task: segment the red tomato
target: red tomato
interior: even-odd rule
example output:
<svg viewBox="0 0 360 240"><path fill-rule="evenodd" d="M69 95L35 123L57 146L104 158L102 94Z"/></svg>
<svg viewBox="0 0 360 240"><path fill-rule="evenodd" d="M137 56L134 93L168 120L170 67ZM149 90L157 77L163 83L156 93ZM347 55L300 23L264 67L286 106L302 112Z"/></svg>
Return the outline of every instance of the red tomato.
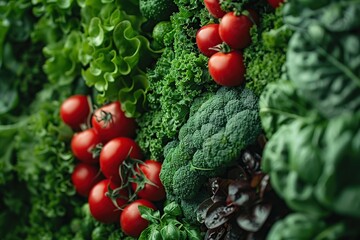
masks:
<svg viewBox="0 0 360 240"><path fill-rule="evenodd" d="M164 187L159 177L162 165L161 163L153 160L147 160L143 163L146 163L139 166L140 170L138 169L137 168L137 172L143 173L146 178L154 184L157 186L152 185L148 183L144 183L146 184L142 186L140 185L142 184L132 183L132 188L134 191L137 189L138 185L142 187L142 191L141 189L137 194L140 198L146 199L150 201L158 201L164 199L166 195ZM133 178L135 178L134 175Z"/></svg>
<svg viewBox="0 0 360 240"><path fill-rule="evenodd" d="M99 161L98 157L94 155L93 151L96 146L97 145L101 143L100 139L96 131L92 128L91 128L75 134L74 134L71 141L71 147L72 151L76 158L86 163L93 164L91 163L96 163Z"/></svg>
<svg viewBox="0 0 360 240"><path fill-rule="evenodd" d="M121 213L120 209L117 208L112 201L106 194L108 190L109 185L112 190L119 187L113 183L109 179L105 179L96 184L91 190L89 194L88 203L89 203L90 211L93 217L97 220L104 223L112 223L117 222L119 218ZM119 194L123 198L117 198L116 201L119 207L124 206L127 202L128 195L126 190L122 189Z"/></svg>
<svg viewBox="0 0 360 240"><path fill-rule="evenodd" d="M209 48L211 48L222 43L222 41L219 34L219 24L209 24L199 29L196 35L196 42L199 49L203 54L209 57L217 52L216 50L212 50Z"/></svg>
<svg viewBox="0 0 360 240"><path fill-rule="evenodd" d="M245 66L243 61L243 57L241 53L237 51L233 51L229 53L225 53L219 52L215 54L209 59L208 64L210 74L217 84L224 86L239 86L244 82Z"/></svg>
<svg viewBox="0 0 360 240"><path fill-rule="evenodd" d="M267 0L270 5L274 8L276 8L280 6L280 4L284 2L284 0Z"/></svg>
<svg viewBox="0 0 360 240"><path fill-rule="evenodd" d="M120 103L117 101L104 106L96 110L92 118L92 125L94 129L96 129L102 142L105 143L114 138L119 137L135 137L136 124L134 118L127 118L122 110L121 111Z"/></svg>
<svg viewBox="0 0 360 240"><path fill-rule="evenodd" d="M78 193L83 196L87 197L92 187L102 179L102 176L99 169L95 166L83 163L78 163L74 169L74 170L71 176L72 182L77 192Z"/></svg>
<svg viewBox="0 0 360 240"><path fill-rule="evenodd" d="M235 49L242 49L250 45L251 41L250 30L253 25L253 21L249 17L245 15L241 15L237 16L234 12L228 12L222 19L219 25L219 34L222 40L232 48ZM254 12L250 10L251 16L255 19L259 18L255 16Z"/></svg>
<svg viewBox="0 0 360 240"><path fill-rule="evenodd" d="M210 14L216 18L221 18L227 13L221 9L220 2L219 0L204 0L205 6L210 13Z"/></svg>
<svg viewBox="0 0 360 240"><path fill-rule="evenodd" d="M68 125L73 129L76 130L80 129L80 125L84 123L86 123L90 113L90 105L87 96L81 95L74 95L65 100L62 104L60 108L60 115L64 123Z"/></svg>
<svg viewBox="0 0 360 240"><path fill-rule="evenodd" d="M137 237L140 236L141 232L148 226L148 221L142 218L138 208L138 206L145 206L151 208L155 210L156 208L154 204L147 200L143 199L139 199L135 201L134 201L124 208L121 214L120 219L120 225L122 229L122 230L125 234L133 237Z"/></svg>
<svg viewBox="0 0 360 240"><path fill-rule="evenodd" d="M121 184L119 172L119 168L123 161L128 157L130 152L130 157L136 159L142 159L143 157L140 148L135 141L129 138L121 137L113 139L106 144L103 148L100 153L100 166L101 170L106 177L116 183Z"/></svg>

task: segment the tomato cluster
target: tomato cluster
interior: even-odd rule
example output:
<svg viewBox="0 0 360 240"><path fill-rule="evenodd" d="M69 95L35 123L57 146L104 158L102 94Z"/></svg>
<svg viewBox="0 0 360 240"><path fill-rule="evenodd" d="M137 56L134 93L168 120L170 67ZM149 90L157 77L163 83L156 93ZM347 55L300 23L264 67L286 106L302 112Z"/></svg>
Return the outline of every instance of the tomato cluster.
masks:
<svg viewBox="0 0 360 240"><path fill-rule="evenodd" d="M148 222L141 217L137 206L141 205L156 209L153 203L165 199L166 193L159 176L162 164L154 160L143 160L143 154L137 143L133 140L136 132L136 124L134 119L126 117L118 101L102 106L93 112L90 100L86 95L74 95L65 100L61 105L60 114L63 122L71 127L75 132L71 141L71 149L74 155L79 161L72 174L71 179L78 194L82 196L87 197L91 214L97 220L104 223L110 223L119 222L124 233L131 236L136 237L140 235L141 231L147 227Z"/></svg>
<svg viewBox="0 0 360 240"><path fill-rule="evenodd" d="M251 38L250 31L254 24L259 25L259 16L253 9L249 8L241 12L226 12L221 9L220 2L219 0L204 0L205 6L211 15L219 20L219 23L211 23L200 28L197 32L196 37L196 41L198 48L205 56L209 57L208 66L210 74L216 83L223 86L239 86L243 84L245 80L245 74L246 70L242 53L242 50L251 44ZM269 4L277 8L283 0L269 0Z"/></svg>

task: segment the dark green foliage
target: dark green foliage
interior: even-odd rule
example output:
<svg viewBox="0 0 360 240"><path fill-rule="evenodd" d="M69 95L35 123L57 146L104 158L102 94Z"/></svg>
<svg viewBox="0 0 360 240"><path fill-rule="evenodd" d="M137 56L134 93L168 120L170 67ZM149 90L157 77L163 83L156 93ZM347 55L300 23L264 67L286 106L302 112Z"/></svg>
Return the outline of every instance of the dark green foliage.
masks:
<svg viewBox="0 0 360 240"><path fill-rule="evenodd" d="M202 105L197 102L194 106L196 110L192 110L189 119L179 130L179 142L171 142L165 149L165 158L160 176L168 195L172 195L175 199L190 200L199 202L197 198L199 192L208 178L221 174L225 169L236 161L240 156L243 149L247 146L255 141L261 129L258 112L257 98L249 89L237 88L220 88L214 96L202 98Z"/></svg>
<svg viewBox="0 0 360 240"><path fill-rule="evenodd" d="M164 20L168 20L171 15L177 10L177 8L173 0L140 0L139 3L140 12L145 18L153 20L157 22L163 21Z"/></svg>

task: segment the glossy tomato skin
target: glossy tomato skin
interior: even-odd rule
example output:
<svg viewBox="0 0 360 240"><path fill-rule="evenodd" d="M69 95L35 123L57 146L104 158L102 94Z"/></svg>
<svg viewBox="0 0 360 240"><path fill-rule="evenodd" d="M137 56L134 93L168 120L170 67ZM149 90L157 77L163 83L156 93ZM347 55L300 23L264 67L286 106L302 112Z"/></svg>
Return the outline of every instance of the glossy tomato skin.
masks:
<svg viewBox="0 0 360 240"><path fill-rule="evenodd" d="M215 54L209 59L208 64L210 74L213 78L216 83L223 86L237 86L241 85L244 81L245 70L245 66L243 61L243 57L241 53L237 51L233 51L229 53L225 53L219 52Z"/></svg>
<svg viewBox="0 0 360 240"><path fill-rule="evenodd" d="M106 194L108 191L108 185L112 190L120 186L113 183L108 179L104 179L95 185L91 190L89 194L88 200L90 211L93 217L97 220L103 223L112 223L117 222L121 214L121 210L116 207L112 201ZM119 207L123 206L127 203L127 199L118 198L116 201ZM128 198L128 194L125 190L121 190L119 194L125 198Z"/></svg>
<svg viewBox="0 0 360 240"><path fill-rule="evenodd" d="M164 199L166 195L166 193L163 185L159 177L162 165L161 163L153 160L146 160L144 163L139 166L140 170L138 169L137 168L137 172L142 172L149 181L150 181L157 186L146 183L143 189L138 192L137 194L140 198L145 199L151 201L159 201ZM132 183L132 189L135 191L138 185L137 183Z"/></svg>
<svg viewBox="0 0 360 240"><path fill-rule="evenodd" d="M62 121L73 129L75 130L79 130L81 124L85 124L87 121L90 114L90 104L86 95L73 95L65 100L61 105L60 110L60 114Z"/></svg>
<svg viewBox="0 0 360 240"><path fill-rule="evenodd" d="M205 7L206 7L210 14L216 18L221 18L227 13L221 9L220 2L219 0L204 0Z"/></svg>
<svg viewBox="0 0 360 240"><path fill-rule="evenodd" d="M143 199L139 199L135 201L126 206L122 212L120 218L120 225L122 230L125 234L129 236L136 237L140 236L141 232L148 226L148 221L142 218L138 208L138 206L145 206L151 208L155 210L156 208L154 204L147 200Z"/></svg>
<svg viewBox="0 0 360 240"><path fill-rule="evenodd" d="M72 151L76 158L85 163L92 164L96 163L100 160L99 159L98 157L94 157L92 151L96 146L97 145L101 143L100 139L97 133L92 127L81 132L75 133L72 138L71 143L71 147Z"/></svg>
<svg viewBox="0 0 360 240"><path fill-rule="evenodd" d="M102 142L105 143L116 137L129 137L131 138L135 136L136 126L135 119L126 117L124 113L121 109L120 102L117 101L103 106L95 111L92 117L92 124L93 128L97 131ZM104 119L107 118L107 120Z"/></svg>
<svg viewBox="0 0 360 240"><path fill-rule="evenodd" d="M132 158L141 160L143 157L141 150L137 143L133 140L129 138L122 137L118 137L113 139L106 144L105 144L100 153L100 168L105 177L112 180L114 183L121 184L121 180L119 174L119 167L128 156L128 155Z"/></svg>
<svg viewBox="0 0 360 240"><path fill-rule="evenodd" d="M283 4L284 2L284 0L267 0L270 5L274 8L278 8L282 2Z"/></svg>
<svg viewBox="0 0 360 240"><path fill-rule="evenodd" d="M219 34L222 40L232 48L235 49L243 49L251 44L251 39L250 30L254 23L249 17L245 15L241 15L237 16L234 12L228 12L222 19L219 26ZM255 15L253 18L256 19ZM253 16L253 13L250 14Z"/></svg>
<svg viewBox="0 0 360 240"><path fill-rule="evenodd" d="M71 179L74 186L78 194L79 194L85 197L88 197L89 193L93 186L99 182L102 178L99 168L93 165L82 163L78 163L75 167L71 176Z"/></svg>
<svg viewBox="0 0 360 240"><path fill-rule="evenodd" d="M222 43L222 41L219 34L219 24L209 24L202 27L197 31L196 38L196 42L199 49L204 55L210 57L218 51L213 50L209 49L212 48Z"/></svg>

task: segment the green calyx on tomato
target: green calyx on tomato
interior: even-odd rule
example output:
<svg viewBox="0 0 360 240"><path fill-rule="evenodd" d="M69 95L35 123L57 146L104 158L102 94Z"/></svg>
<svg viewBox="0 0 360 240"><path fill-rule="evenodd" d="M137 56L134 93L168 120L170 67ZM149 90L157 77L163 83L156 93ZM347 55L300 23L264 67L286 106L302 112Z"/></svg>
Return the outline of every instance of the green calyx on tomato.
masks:
<svg viewBox="0 0 360 240"><path fill-rule="evenodd" d="M98 109L94 111L91 122L93 127L98 133L101 140L104 144L113 139L117 137L127 137L131 138L135 136L136 126L135 119L126 117L124 112L121 109L120 101L116 101L109 104L105 105Z"/></svg>
<svg viewBox="0 0 360 240"><path fill-rule="evenodd" d="M165 190L160 180L159 176L161 169L161 163L151 160L142 161L143 157L140 148L135 141L129 138L119 137L108 142L103 148L100 153L100 167L105 177L106 177L115 183L119 184L119 189L131 188L133 193L129 196L131 200L136 198L137 196L151 201L158 201L165 198Z"/></svg>

